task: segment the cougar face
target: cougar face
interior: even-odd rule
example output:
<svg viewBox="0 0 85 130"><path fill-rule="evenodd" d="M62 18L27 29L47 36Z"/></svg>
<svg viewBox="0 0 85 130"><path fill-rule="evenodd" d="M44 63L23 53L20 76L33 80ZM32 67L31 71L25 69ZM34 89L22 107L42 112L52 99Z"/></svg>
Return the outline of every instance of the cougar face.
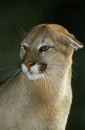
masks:
<svg viewBox="0 0 85 130"><path fill-rule="evenodd" d="M34 43L30 45L26 42L28 41L24 41L22 42L21 51L21 57L23 57L24 56L24 62L22 64L22 68L23 72L25 72L28 78L32 80L38 79L39 78L43 76L44 76L44 74L49 72L53 70L51 69L54 69L55 64L56 66L55 62L53 65L52 61L54 60L56 53L57 53L55 49L54 50L53 42L52 40L47 38L43 38L43 36L38 36L37 39L35 39ZM24 51L24 55L23 56L22 55L22 50Z"/></svg>
<svg viewBox="0 0 85 130"><path fill-rule="evenodd" d="M58 73L60 73L62 69L63 71L65 67L68 62L71 62L71 56L74 49L77 49L82 46L79 42L79 45L77 39L76 41L73 35L69 33L66 29L59 25L49 24L42 24L44 25L39 25L33 28L31 32L27 35L21 43L20 55L22 60L23 61L21 67L22 65L22 71L27 75L28 79L33 80L35 80L42 77L46 74L50 74L55 73L55 69L57 66Z"/></svg>

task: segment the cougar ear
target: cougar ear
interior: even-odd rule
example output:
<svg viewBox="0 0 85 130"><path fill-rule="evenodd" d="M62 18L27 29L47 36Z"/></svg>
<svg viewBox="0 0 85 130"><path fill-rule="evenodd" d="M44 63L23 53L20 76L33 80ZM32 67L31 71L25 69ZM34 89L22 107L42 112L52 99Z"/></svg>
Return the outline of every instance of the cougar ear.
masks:
<svg viewBox="0 0 85 130"><path fill-rule="evenodd" d="M77 40L75 36L72 34L68 33L68 35L61 33L60 34L57 40L63 44L68 45L66 46L71 46L74 50L78 50L79 48L83 48L83 44Z"/></svg>

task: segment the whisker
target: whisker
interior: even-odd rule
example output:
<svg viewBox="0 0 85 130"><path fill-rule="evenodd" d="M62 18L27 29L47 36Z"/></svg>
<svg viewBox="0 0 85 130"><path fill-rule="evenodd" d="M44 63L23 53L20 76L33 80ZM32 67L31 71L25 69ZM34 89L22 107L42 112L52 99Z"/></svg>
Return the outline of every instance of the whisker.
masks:
<svg viewBox="0 0 85 130"><path fill-rule="evenodd" d="M57 63L56 65L52 64L48 64L53 67L57 67L60 66L58 67L62 66L62 63Z"/></svg>
<svg viewBox="0 0 85 130"><path fill-rule="evenodd" d="M75 70L73 68L72 71L72 78L75 79L77 78L77 74Z"/></svg>
<svg viewBox="0 0 85 130"><path fill-rule="evenodd" d="M75 70L74 71L75 67L78 69L78 64L77 63L73 61L72 74L72 76L75 80L77 78L77 74Z"/></svg>
<svg viewBox="0 0 85 130"><path fill-rule="evenodd" d="M24 30L24 28L20 25L19 24L20 31L20 35L25 37L26 36L28 32Z"/></svg>
<svg viewBox="0 0 85 130"><path fill-rule="evenodd" d="M19 66L16 66L12 67L1 68L3 69L0 68L0 72L4 74L1 74L0 78L1 77L0 81L0 85L4 84L7 80L12 79L13 79L17 78L21 71L21 67Z"/></svg>

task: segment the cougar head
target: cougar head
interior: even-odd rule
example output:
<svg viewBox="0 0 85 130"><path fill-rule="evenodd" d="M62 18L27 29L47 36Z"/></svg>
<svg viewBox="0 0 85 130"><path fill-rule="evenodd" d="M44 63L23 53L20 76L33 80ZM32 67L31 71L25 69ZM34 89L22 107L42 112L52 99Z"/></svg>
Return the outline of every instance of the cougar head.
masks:
<svg viewBox="0 0 85 130"><path fill-rule="evenodd" d="M61 69L63 71L65 68L67 64L71 64L71 57L73 53L73 51L79 49L77 48L81 48L84 46L73 36L75 35L70 34L65 28L59 25L55 24L42 24L34 27L23 40L21 43L20 55L22 60L22 65L21 63L22 71L27 75L28 79L32 80L36 80L42 77L46 74L50 74L51 75L53 73L57 73L55 74L61 73Z"/></svg>

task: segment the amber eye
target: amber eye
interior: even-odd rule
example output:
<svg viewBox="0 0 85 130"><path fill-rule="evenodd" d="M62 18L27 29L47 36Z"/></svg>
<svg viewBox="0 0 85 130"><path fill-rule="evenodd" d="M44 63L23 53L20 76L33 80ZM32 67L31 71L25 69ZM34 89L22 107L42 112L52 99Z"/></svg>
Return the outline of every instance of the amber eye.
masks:
<svg viewBox="0 0 85 130"><path fill-rule="evenodd" d="M42 46L39 51L42 52L43 51L47 51L50 47L51 46Z"/></svg>

